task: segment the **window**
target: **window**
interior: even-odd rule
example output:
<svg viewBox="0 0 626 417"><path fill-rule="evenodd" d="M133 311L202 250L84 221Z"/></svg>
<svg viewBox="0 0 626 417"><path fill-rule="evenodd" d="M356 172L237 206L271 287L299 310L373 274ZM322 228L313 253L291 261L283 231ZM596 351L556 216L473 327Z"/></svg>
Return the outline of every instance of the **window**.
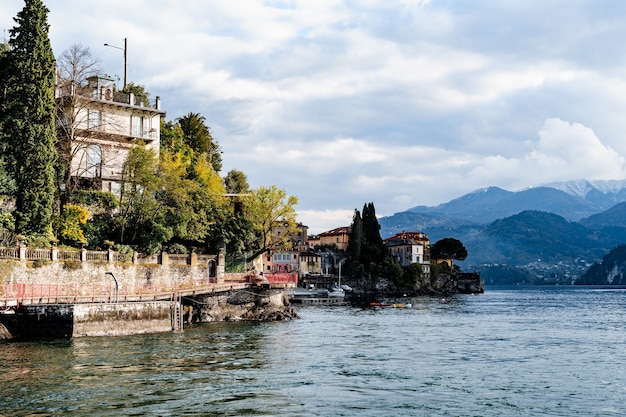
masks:
<svg viewBox="0 0 626 417"><path fill-rule="evenodd" d="M98 130L100 129L101 121L101 114L100 110L96 110L90 109L88 111L87 128L93 130Z"/></svg>
<svg viewBox="0 0 626 417"><path fill-rule="evenodd" d="M86 151L86 169L85 176L92 178L100 177L100 169L102 162L102 151L100 147L96 145L90 145Z"/></svg>
<svg viewBox="0 0 626 417"><path fill-rule="evenodd" d="M137 137L142 137L143 133L143 130L144 118L139 116L132 115L131 118L131 135Z"/></svg>

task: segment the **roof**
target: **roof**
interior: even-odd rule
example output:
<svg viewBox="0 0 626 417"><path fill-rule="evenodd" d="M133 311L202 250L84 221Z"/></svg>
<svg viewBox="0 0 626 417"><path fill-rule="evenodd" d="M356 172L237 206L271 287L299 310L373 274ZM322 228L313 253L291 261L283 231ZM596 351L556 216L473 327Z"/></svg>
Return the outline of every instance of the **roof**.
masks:
<svg viewBox="0 0 626 417"><path fill-rule="evenodd" d="M384 243L387 244L397 245L402 244L421 244L429 242L429 238L425 233L421 232L404 232L404 231L384 240Z"/></svg>
<svg viewBox="0 0 626 417"><path fill-rule="evenodd" d="M343 227L339 227L319 234L319 236L329 236L345 234L349 234L351 231L351 227L349 226L345 226Z"/></svg>

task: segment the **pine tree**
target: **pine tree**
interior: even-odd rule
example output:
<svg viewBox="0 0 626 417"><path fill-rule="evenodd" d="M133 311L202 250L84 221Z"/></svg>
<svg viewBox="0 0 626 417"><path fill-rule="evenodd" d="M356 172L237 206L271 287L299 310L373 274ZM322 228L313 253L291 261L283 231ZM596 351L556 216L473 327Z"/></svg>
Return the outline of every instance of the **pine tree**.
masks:
<svg viewBox="0 0 626 417"><path fill-rule="evenodd" d="M42 236L51 237L51 226L52 208L55 196L54 171L56 156L55 146L56 140L54 120L54 57L48 36L49 26L47 22L48 8L39 0L25 0L25 6L15 19L17 26L10 30L10 43L11 49L8 54L8 74L2 114L2 135L8 162L7 167L16 182L16 203L15 216L17 233L29 236Z"/></svg>

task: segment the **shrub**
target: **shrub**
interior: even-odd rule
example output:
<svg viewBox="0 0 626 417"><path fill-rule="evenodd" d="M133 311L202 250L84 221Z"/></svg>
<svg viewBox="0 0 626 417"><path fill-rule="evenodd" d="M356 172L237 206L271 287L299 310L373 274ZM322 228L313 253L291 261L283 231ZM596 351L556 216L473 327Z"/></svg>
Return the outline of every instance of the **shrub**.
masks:
<svg viewBox="0 0 626 417"><path fill-rule="evenodd" d="M78 270L82 268L82 262L78 260L66 260L64 263L63 267L64 269L73 271L74 270Z"/></svg>
<svg viewBox="0 0 626 417"><path fill-rule="evenodd" d="M176 243L171 245L170 245L168 249L168 253L173 254L187 254L189 251L184 245Z"/></svg>

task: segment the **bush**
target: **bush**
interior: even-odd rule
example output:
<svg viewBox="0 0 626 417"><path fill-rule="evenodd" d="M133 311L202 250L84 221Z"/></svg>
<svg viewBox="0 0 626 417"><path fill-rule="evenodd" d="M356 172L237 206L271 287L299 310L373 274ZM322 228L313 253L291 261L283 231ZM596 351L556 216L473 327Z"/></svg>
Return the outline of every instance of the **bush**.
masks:
<svg viewBox="0 0 626 417"><path fill-rule="evenodd" d="M168 248L168 253L173 254L187 254L189 251L184 245L176 243L171 245Z"/></svg>
<svg viewBox="0 0 626 417"><path fill-rule="evenodd" d="M38 268L43 267L52 263L53 262L47 259L35 259L37 260L33 260L32 265L33 268Z"/></svg>
<svg viewBox="0 0 626 417"><path fill-rule="evenodd" d="M119 252L120 258L120 262L128 262L132 261L133 257L134 251L129 245L124 245L118 244L114 246L114 250L118 252Z"/></svg>
<svg viewBox="0 0 626 417"><path fill-rule="evenodd" d="M74 270L78 270L82 268L82 262L78 260L65 260L64 263L63 268L67 270L73 271Z"/></svg>

